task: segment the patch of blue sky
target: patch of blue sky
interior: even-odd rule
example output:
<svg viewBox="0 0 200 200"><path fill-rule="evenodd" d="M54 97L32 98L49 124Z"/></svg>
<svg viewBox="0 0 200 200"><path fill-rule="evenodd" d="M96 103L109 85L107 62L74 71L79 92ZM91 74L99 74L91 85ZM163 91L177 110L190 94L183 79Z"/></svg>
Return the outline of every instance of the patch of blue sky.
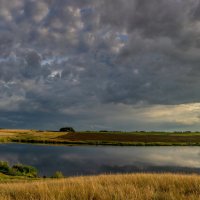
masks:
<svg viewBox="0 0 200 200"><path fill-rule="evenodd" d="M51 57L53 58L48 58L41 61L41 65L43 66L46 65L50 65L54 63L60 64L64 62L68 61L69 57Z"/></svg>
<svg viewBox="0 0 200 200"><path fill-rule="evenodd" d="M122 42L127 42L129 38L127 34L118 34L117 36L117 40L118 39Z"/></svg>
<svg viewBox="0 0 200 200"><path fill-rule="evenodd" d="M7 58L0 58L0 63L6 62L10 60Z"/></svg>
<svg viewBox="0 0 200 200"><path fill-rule="evenodd" d="M81 9L80 10L81 16L86 16L94 13L94 8L90 7L85 7Z"/></svg>
<svg viewBox="0 0 200 200"><path fill-rule="evenodd" d="M0 57L0 63L5 63L15 61L17 60L17 57L13 54L12 53L7 57Z"/></svg>

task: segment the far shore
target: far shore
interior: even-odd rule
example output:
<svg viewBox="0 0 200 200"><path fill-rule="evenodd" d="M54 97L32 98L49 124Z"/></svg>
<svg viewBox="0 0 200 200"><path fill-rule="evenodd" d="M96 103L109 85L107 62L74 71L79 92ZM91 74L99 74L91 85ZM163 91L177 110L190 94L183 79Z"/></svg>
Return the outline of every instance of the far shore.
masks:
<svg viewBox="0 0 200 200"><path fill-rule="evenodd" d="M9 143L13 142L22 143L48 144L78 145L102 145L125 146L200 146L200 132L155 132L143 132L145 131L137 132L124 132L100 131L102 132L94 131L72 132L48 131L35 130L9 129L0 129L0 143Z"/></svg>

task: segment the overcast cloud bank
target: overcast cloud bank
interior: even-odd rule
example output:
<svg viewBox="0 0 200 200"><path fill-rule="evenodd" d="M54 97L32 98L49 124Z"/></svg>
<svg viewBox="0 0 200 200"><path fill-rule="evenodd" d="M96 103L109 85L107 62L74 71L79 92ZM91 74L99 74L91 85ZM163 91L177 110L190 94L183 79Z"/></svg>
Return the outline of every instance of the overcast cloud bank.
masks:
<svg viewBox="0 0 200 200"><path fill-rule="evenodd" d="M105 129L135 130L139 129L152 130L180 130L190 129L194 130L199 128L200 95L199 91L200 87L200 0L92 0L10 0L0 0L0 127L15 127L55 129L68 123L78 129Z"/></svg>

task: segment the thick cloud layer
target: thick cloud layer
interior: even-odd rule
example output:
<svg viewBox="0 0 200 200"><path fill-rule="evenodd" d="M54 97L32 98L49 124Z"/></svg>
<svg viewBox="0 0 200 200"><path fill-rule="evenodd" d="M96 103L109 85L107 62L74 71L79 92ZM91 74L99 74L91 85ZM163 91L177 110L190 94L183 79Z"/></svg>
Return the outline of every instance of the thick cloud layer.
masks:
<svg viewBox="0 0 200 200"><path fill-rule="evenodd" d="M81 129L120 128L129 130L139 128L168 129L185 128L179 120L172 122L168 120L160 122L160 117L145 121L142 113L146 113L145 109L155 109L158 104L168 108L181 107L187 116L191 115L185 107L179 106L185 104L187 108L196 106L200 100L199 85L200 65L200 0L194 0L94 0L39 0L0 0L0 111L2 115L0 119L1 126L47 128L56 128L65 124L71 124ZM123 115L125 120L121 120L121 124L113 115ZM195 111L194 119L200 119ZM200 120L195 120L196 128ZM131 116L127 111L132 109Z"/></svg>

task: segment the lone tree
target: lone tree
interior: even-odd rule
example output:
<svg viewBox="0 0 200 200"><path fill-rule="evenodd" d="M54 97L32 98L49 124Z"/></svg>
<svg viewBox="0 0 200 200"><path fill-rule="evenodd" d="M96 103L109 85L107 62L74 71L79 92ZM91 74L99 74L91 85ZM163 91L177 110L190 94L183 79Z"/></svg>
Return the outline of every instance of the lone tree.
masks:
<svg viewBox="0 0 200 200"><path fill-rule="evenodd" d="M75 130L71 127L63 127L62 129L61 127L59 131L62 132L75 132Z"/></svg>

